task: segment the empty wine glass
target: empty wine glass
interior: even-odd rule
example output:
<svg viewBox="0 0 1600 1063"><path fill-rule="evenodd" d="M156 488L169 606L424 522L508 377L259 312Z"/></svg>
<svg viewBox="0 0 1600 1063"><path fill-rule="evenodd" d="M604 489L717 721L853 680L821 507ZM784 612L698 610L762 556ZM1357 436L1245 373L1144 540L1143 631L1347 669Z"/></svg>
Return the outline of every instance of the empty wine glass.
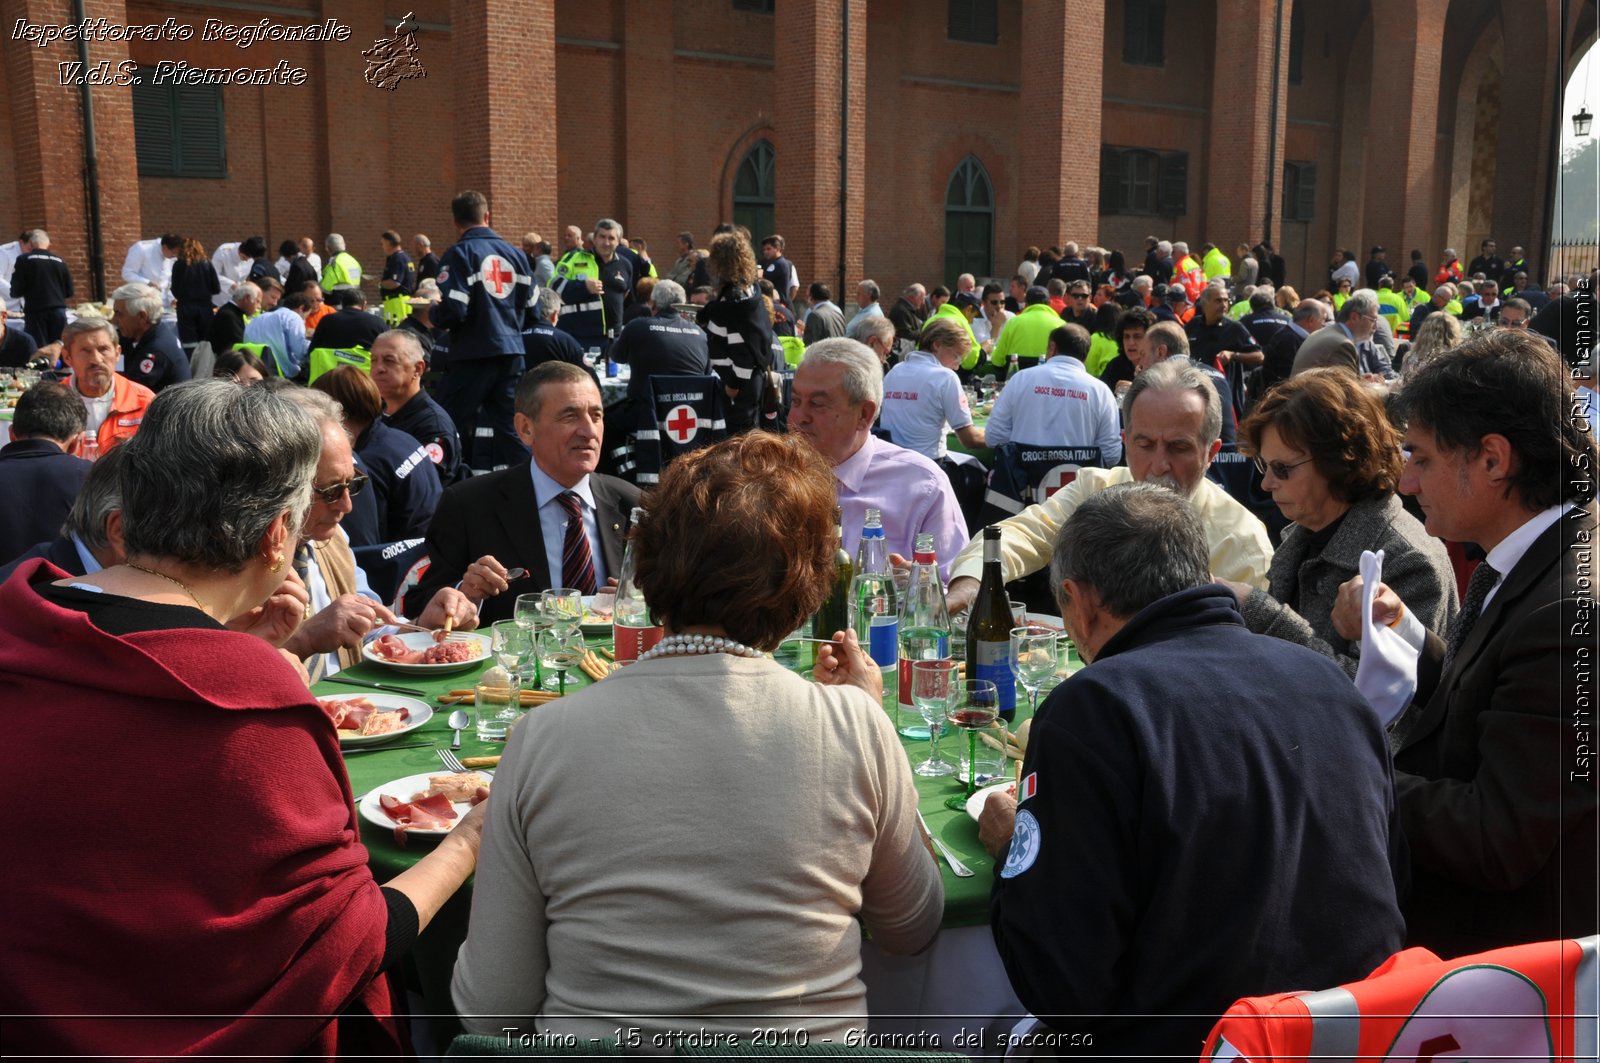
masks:
<svg viewBox="0 0 1600 1063"><path fill-rule="evenodd" d="M955 766L939 759L938 744L949 698L957 672L957 663L951 659L918 660L912 663L912 701L927 724L931 743L928 758L913 769L916 774L926 777L937 777L953 774Z"/></svg>
<svg viewBox="0 0 1600 1063"><path fill-rule="evenodd" d="M1037 713L1039 686L1050 676L1056 672L1058 665L1057 649L1059 633L1053 629L1039 625L1023 625L1012 629L1010 633L1010 664L1017 681L1029 694L1031 711Z"/></svg>
<svg viewBox="0 0 1600 1063"><path fill-rule="evenodd" d="M514 620L495 621L491 628L491 648L498 663L510 673L517 675L533 651L533 632Z"/></svg>
<svg viewBox="0 0 1600 1063"><path fill-rule="evenodd" d="M951 696L947 703L946 718L953 725L968 732L969 740L968 764L975 763L978 731L990 725L998 718L999 698L996 684L989 680L966 679L954 681ZM969 772L964 798L959 795L947 798L946 807L955 810L965 810L965 799L976 791L976 772Z"/></svg>
<svg viewBox="0 0 1600 1063"><path fill-rule="evenodd" d="M541 612L546 622L563 628L577 630L585 611L582 591L572 588L552 588L541 592Z"/></svg>
<svg viewBox="0 0 1600 1063"><path fill-rule="evenodd" d="M566 629L559 625L553 625L539 632L537 639L538 652L541 664L544 668L555 672L558 678L557 690L564 696L566 672L580 664L587 649L582 633L576 626Z"/></svg>

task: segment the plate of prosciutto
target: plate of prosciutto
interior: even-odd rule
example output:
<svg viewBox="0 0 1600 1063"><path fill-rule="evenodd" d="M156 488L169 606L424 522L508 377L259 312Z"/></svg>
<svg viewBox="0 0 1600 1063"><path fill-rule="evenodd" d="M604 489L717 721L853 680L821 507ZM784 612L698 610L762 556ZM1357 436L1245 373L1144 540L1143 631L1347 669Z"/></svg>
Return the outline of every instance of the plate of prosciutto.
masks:
<svg viewBox="0 0 1600 1063"><path fill-rule="evenodd" d="M462 671L480 665L489 656L490 642L487 636L471 633L452 636L450 641L436 641L433 632L410 632L383 636L363 646L363 655L368 660L402 672L439 675Z"/></svg>
<svg viewBox="0 0 1600 1063"><path fill-rule="evenodd" d="M421 700L398 696L374 693L369 695L358 694L336 695L317 699L322 708L332 717L342 746L370 745L385 742L415 730L428 722L433 714L432 708Z"/></svg>
<svg viewBox="0 0 1600 1063"><path fill-rule="evenodd" d="M393 830L397 842L403 845L405 835L441 836L449 833L472 807L486 798L492 783L492 776L482 772L452 773L441 772L412 775L381 785L363 797L358 807L363 818L377 826Z"/></svg>

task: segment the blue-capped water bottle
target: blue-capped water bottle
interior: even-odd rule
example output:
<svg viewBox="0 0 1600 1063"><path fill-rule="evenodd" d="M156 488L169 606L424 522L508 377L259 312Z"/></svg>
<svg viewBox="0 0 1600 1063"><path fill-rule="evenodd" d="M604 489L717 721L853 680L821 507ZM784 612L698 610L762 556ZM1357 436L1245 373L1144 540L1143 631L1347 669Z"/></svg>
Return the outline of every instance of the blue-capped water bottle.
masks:
<svg viewBox="0 0 1600 1063"><path fill-rule="evenodd" d="M883 672L892 672L897 668L899 608L897 592L890 568L880 510L868 508L858 550L852 596L853 606L853 625L864 647Z"/></svg>

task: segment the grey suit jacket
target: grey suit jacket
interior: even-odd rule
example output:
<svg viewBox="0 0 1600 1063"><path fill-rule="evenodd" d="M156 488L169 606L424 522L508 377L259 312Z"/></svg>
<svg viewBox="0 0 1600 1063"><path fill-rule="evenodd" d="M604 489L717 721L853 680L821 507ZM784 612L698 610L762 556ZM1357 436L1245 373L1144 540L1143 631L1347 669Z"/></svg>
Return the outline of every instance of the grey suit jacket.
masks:
<svg viewBox="0 0 1600 1063"><path fill-rule="evenodd" d="M1355 344L1338 324L1332 323L1317 331L1310 333L1297 351L1290 376L1315 368L1332 367L1345 367L1358 374L1361 372L1361 363Z"/></svg>

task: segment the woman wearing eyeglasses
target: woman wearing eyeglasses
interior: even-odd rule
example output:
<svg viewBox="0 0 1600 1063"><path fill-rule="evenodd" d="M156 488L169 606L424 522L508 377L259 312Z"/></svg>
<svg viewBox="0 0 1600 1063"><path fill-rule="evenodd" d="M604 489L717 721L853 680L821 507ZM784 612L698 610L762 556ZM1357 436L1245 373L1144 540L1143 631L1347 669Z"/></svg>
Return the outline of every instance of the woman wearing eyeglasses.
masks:
<svg viewBox="0 0 1600 1063"><path fill-rule="evenodd" d="M1399 435L1385 415L1381 399L1354 375L1339 369L1318 369L1291 378L1271 390L1239 428L1242 449L1253 455L1277 506L1289 522L1269 569L1269 591L1255 590L1243 584L1229 584L1239 597L1245 621L1250 630L1305 645L1334 658L1353 678L1358 667L1359 641L1344 640L1334 629L1330 616L1341 584L1358 573L1363 550L1384 550L1383 581L1391 587L1407 587L1402 598L1431 631L1445 633L1458 608L1454 574L1444 545L1404 510L1396 491L1402 467Z"/></svg>

